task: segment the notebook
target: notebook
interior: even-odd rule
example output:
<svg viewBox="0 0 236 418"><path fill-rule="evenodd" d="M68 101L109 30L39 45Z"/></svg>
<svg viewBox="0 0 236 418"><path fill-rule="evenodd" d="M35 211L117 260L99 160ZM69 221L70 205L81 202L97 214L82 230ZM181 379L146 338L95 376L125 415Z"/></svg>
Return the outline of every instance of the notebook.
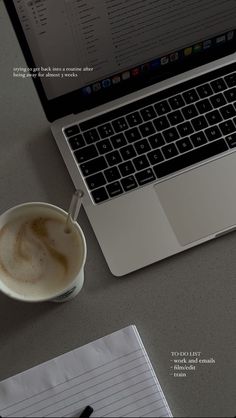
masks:
<svg viewBox="0 0 236 418"><path fill-rule="evenodd" d="M5 380L0 383L0 416L5 417L68 417L79 416L87 405L91 405L95 409L91 417L173 417L170 410L136 327L132 325L97 340Z"/></svg>

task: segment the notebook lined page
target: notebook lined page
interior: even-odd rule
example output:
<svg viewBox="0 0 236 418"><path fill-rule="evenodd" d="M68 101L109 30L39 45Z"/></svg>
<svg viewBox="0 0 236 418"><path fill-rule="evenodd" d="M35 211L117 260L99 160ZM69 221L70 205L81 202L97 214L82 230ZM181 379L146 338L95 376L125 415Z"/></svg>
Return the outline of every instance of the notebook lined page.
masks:
<svg viewBox="0 0 236 418"><path fill-rule="evenodd" d="M172 416L139 335L135 326L130 326L56 358L15 376L0 383L0 416L5 417L71 417L80 414L87 405L91 405L94 410L93 417L163 417Z"/></svg>

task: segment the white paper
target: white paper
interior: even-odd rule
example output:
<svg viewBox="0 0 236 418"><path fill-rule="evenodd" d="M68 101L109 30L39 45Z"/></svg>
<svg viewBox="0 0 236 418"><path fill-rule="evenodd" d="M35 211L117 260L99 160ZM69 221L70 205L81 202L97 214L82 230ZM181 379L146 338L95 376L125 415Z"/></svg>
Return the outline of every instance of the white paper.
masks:
<svg viewBox="0 0 236 418"><path fill-rule="evenodd" d="M19 374L0 383L0 416L5 417L65 417L78 416L88 404L94 408L93 417L165 417L172 416L137 330L135 326L130 326L33 368Z"/></svg>

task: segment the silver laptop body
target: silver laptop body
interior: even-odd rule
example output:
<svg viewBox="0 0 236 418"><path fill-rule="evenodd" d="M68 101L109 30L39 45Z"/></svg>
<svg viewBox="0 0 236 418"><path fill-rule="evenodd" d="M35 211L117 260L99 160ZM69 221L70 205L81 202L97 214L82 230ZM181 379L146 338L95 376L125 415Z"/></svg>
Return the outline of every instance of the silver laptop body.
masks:
<svg viewBox="0 0 236 418"><path fill-rule="evenodd" d="M103 76L92 78L83 90L84 100L88 101L97 94L96 88L106 92L111 88L117 89L117 96L82 110L75 114L71 112L55 119L51 125L53 135L75 186L84 192L83 205L110 269L115 276L122 276L235 229L236 225L236 146L233 109L235 105L233 81L235 77L235 56L234 49L236 33L231 16L236 14L235 1L221 2L217 0L213 2L198 1L198 11L193 11L197 3L191 0L175 8L178 2L168 2L169 24L165 26L165 33L174 31L176 39L160 47L161 53L153 55L152 48L147 54L148 46L155 39L162 38L164 32L148 29L153 19L159 19L157 11L152 2L137 2L135 8L137 16L135 17L133 1L123 2L113 1L113 9L108 1L82 1L79 9L79 3L74 1L54 0L48 5L49 1L33 2L17 2L13 0L11 6L6 4L24 53L25 40L19 38L19 21L17 25L12 9L16 9L28 42L31 29L37 27L36 38L50 36L50 22L53 2L58 11L54 15L55 26L60 20L59 12L66 13L67 23L72 29L73 36L81 43L75 24L86 16L83 7L87 7L87 21L94 25L94 19L104 19L103 13L105 9L110 19L109 31L102 33L112 42L117 42L115 29L111 34L112 23L121 36L133 21L133 30L141 43L139 15L137 11L142 11L142 21L145 25L143 40L145 47L144 59L139 55L139 63L132 58L132 52L135 48L129 50L127 45L117 43L119 50L131 54L124 62L121 54L119 58L123 65L122 70L109 74L104 70ZM124 189L121 177L110 184L118 182L123 192L109 194L108 179L106 184L88 183L87 178L82 169L83 161L78 162L79 150L72 149L70 141L70 127L78 126L80 140L85 132L80 130L92 119L128 105L132 106L138 101L147 100L155 94L154 104L145 105L138 112L142 115L149 115L142 110L150 106L157 110L156 103L162 103L165 89L170 89L170 96L164 99L170 104L170 98L179 94L171 90L180 88L181 97L186 98L192 87L181 88L182 82L190 83L200 76L207 77L214 69L215 75L206 83L216 87L215 95L222 95L225 102L221 121L216 121L215 126L222 137L214 138L214 131L209 131L212 126L204 114L204 116L209 123L200 130L189 117L180 123L190 122L192 132L186 136L188 146L190 139L191 148L185 152L179 150L180 145L186 147L186 142L176 143L186 137L183 135L174 141L166 140L165 145L175 144L179 155L185 155L185 165L158 177L159 165L150 164L151 172L158 174L149 181ZM207 135L208 143L201 146L201 150L209 143L209 150L214 141L224 141L225 145L220 152L206 157L187 166L186 155L194 150L194 139L199 131ZM136 77L145 78L149 70L155 82L143 84L120 96L119 89L123 88L122 76L131 78L123 82L127 85ZM200 98L194 100L190 96L190 101L164 115L170 123L170 113L186 113L183 107L196 106ZM146 158L135 161L140 164L159 155L150 148L143 153ZM94 198L96 189L106 189L107 198L96 203ZM217 94L217 82L220 78L227 86L227 90L231 90L232 100L225 100L229 96L221 86ZM36 13L44 19L34 27L31 20ZM180 29L186 21L186 31L192 29L195 39ZM138 183L140 168L135 166L136 171L132 176ZM161 0L159 7L163 12L162 22L166 19L164 4ZM205 15L205 27L201 26L196 18L197 12L201 21ZM220 109L212 105L216 101L208 97L212 106L211 112ZM132 157L132 161L140 155L140 150L135 142L136 157ZM166 138L167 126L162 130L157 132ZM155 120L161 118L158 114L149 120L153 125ZM153 77L159 71L166 73L163 77ZM100 141L115 136L116 132L98 140ZM121 117L128 123L128 116L132 111ZM227 119L226 105L232 113ZM200 83L193 89L198 92L198 85L203 86L205 82ZM169 166L174 156L168 159L165 154ZM28 17L27 26L24 20L23 15ZM232 86L228 85L226 80L232 80ZM149 140L153 135L140 138ZM125 12L121 9L124 4L127 8ZM179 46L172 47L179 39ZM42 53L42 65L46 62ZM99 121L97 132L103 123ZM132 20L128 20L129 14L133 15ZM212 55L208 63L207 54ZM187 59L191 65L185 67ZM224 75L224 68L230 69ZM60 62L63 66L63 53ZM40 61L37 55L37 67ZM223 69L223 75L217 74ZM112 119L108 121L114 127ZM168 129L176 126L172 123ZM109 27L104 24L104 31ZM198 118L203 114L199 111ZM128 58L131 64L127 66ZM148 14L149 8L153 13ZM181 73L181 66L185 69Z"/></svg>

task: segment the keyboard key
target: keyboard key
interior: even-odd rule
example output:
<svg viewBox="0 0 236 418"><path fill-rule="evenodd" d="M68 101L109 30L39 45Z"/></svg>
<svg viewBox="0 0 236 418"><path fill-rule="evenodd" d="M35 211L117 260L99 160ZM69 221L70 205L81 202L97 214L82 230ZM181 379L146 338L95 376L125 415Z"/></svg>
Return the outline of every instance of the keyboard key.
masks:
<svg viewBox="0 0 236 418"><path fill-rule="evenodd" d="M120 179L120 176L121 177L119 172L117 168L118 167L111 167L113 168L109 168L104 171L104 174L107 180L107 182L112 182L116 180Z"/></svg>
<svg viewBox="0 0 236 418"><path fill-rule="evenodd" d="M190 89L177 94L179 90L172 88L167 91L171 98L152 104L152 100L165 97L165 92L158 93L104 114L78 125L79 132L68 137L68 142L73 150L92 195L95 203L105 200L136 187L140 185L155 181L156 177L150 166L151 165L160 176L160 168L167 176L168 171L173 172L211 157L236 146L236 75L222 77L223 70L213 73L213 77L220 74L220 78L196 87L196 80L189 81L182 87ZM108 194L108 182L113 186ZM206 74L199 80L207 80ZM100 157L98 151L105 155ZM222 135L226 136L225 140Z"/></svg>
<svg viewBox="0 0 236 418"><path fill-rule="evenodd" d="M127 129L128 129L128 125L124 117L117 119L112 122L112 125L116 133L118 133Z"/></svg>
<svg viewBox="0 0 236 418"><path fill-rule="evenodd" d="M153 165L164 160L164 158L162 152L158 149L153 151L152 151L147 154L148 159L149 159L151 165Z"/></svg>
<svg viewBox="0 0 236 418"><path fill-rule="evenodd" d="M225 80L228 86L228 87L232 87L236 86L236 72L234 73L233 73L225 77Z"/></svg>
<svg viewBox="0 0 236 418"><path fill-rule="evenodd" d="M152 169L150 168L145 170L144 170L140 172L135 175L137 181L140 186L141 186L155 180L156 178L154 173Z"/></svg>
<svg viewBox="0 0 236 418"><path fill-rule="evenodd" d="M115 182L114 182L110 184L106 187L107 189L107 191L110 197L114 197L123 193L123 190L120 184L121 183L117 181Z"/></svg>
<svg viewBox="0 0 236 418"><path fill-rule="evenodd" d="M183 93L183 95L184 99L187 104L190 104L197 101L198 99L199 101L199 97L196 91L197 90L191 89L193 90L188 90L188 91Z"/></svg>
<svg viewBox="0 0 236 418"><path fill-rule="evenodd" d="M197 116L198 114L197 107L196 109L195 105L190 105L182 109L182 111L184 115L185 119L187 119L188 120L193 118Z"/></svg>
<svg viewBox="0 0 236 418"><path fill-rule="evenodd" d="M96 129L92 129L83 133L85 140L87 144L93 143L99 140L100 139L98 133Z"/></svg>
<svg viewBox="0 0 236 418"><path fill-rule="evenodd" d="M235 126L231 120L227 120L229 121L222 122L219 126L223 134L223 135L227 135L231 134L231 133L236 131L236 127Z"/></svg>
<svg viewBox="0 0 236 418"><path fill-rule="evenodd" d="M78 163L81 163L96 157L97 155L98 157L98 153L96 149L95 145L91 145L87 146L74 152L74 154Z"/></svg>
<svg viewBox="0 0 236 418"><path fill-rule="evenodd" d="M215 111L210 112L205 115L207 120L209 124L209 125L213 125L218 123L222 121L223 120L221 115L218 110L213 110Z"/></svg>
<svg viewBox="0 0 236 418"><path fill-rule="evenodd" d="M150 105L153 103L157 104L161 102L166 101L165 94L170 97L176 94L176 92L182 88L186 89L185 83L172 87L168 90L152 94L144 98L139 100L115 109L80 123L79 125L82 132L83 132L96 127L113 120L127 115L136 111L141 108L141 109ZM195 89L199 92L199 87L209 84L205 80L210 78L212 75L212 79L216 77L222 77L223 71L226 76L230 71L234 71L234 63L229 66L223 67L220 69L190 80L186 83L187 85L187 90L192 89L191 85L200 85ZM207 96L202 97L199 95L201 98L209 97ZM219 73L221 75L214 75ZM171 110L167 110L167 114L168 112Z"/></svg>
<svg viewBox="0 0 236 418"><path fill-rule="evenodd" d="M206 137L204 133L205 132L198 132L198 133L191 135L191 137L190 138L194 146L194 147L198 147L204 145L208 142Z"/></svg>
<svg viewBox="0 0 236 418"><path fill-rule="evenodd" d="M138 112L134 112L134 113L127 115L127 117L126 118L130 127L133 127L143 122L141 117L139 113Z"/></svg>
<svg viewBox="0 0 236 418"><path fill-rule="evenodd" d="M225 106L220 109L220 112L222 116L225 120L233 117L236 116L236 110L232 104L228 104L230 105Z"/></svg>
<svg viewBox="0 0 236 418"><path fill-rule="evenodd" d="M178 139L179 138L179 134L177 130L175 130L177 129L173 127L163 132L163 136L164 136L166 142L169 143L174 141Z"/></svg>
<svg viewBox="0 0 236 418"><path fill-rule="evenodd" d="M141 139L141 135L138 129L139 128L133 128L128 130L124 133L127 139L130 143L138 140Z"/></svg>
<svg viewBox="0 0 236 418"><path fill-rule="evenodd" d="M102 139L103 139L114 134L114 131L110 123L107 123L103 125L98 127L98 131Z"/></svg>
<svg viewBox="0 0 236 418"><path fill-rule="evenodd" d="M133 176L129 176L121 180L121 183L123 187L124 191L128 191L133 189L137 187L138 187L138 185L134 177Z"/></svg>
<svg viewBox="0 0 236 418"><path fill-rule="evenodd" d="M154 106L156 111L159 116L161 116L171 111L171 109L167 101L165 100L166 101L162 101L155 104L155 106Z"/></svg>
<svg viewBox="0 0 236 418"><path fill-rule="evenodd" d="M113 166L119 164L122 160L119 152L118 151L114 151L109 153L105 156L107 161L109 165L109 166Z"/></svg>
<svg viewBox="0 0 236 418"><path fill-rule="evenodd" d="M169 99L169 103L172 109L175 110L184 106L185 106L185 103L182 97L180 96L182 95L177 95Z"/></svg>
<svg viewBox="0 0 236 418"><path fill-rule="evenodd" d="M143 170L145 168L149 167L149 163L145 155L140 155L142 156L139 156L133 159L133 163L137 171Z"/></svg>
<svg viewBox="0 0 236 418"><path fill-rule="evenodd" d="M214 92L217 93L222 91L226 89L227 89L227 87L225 81L224 82L223 78L218 78L220 79L214 80L215 81L211 82L211 86Z"/></svg>
<svg viewBox="0 0 236 418"><path fill-rule="evenodd" d="M224 93L226 98L229 103L236 101L236 87L234 88L233 88L225 92Z"/></svg>
<svg viewBox="0 0 236 418"><path fill-rule="evenodd" d="M98 141L96 145L97 145L97 148L100 154L104 154L109 152L112 151L112 146L109 140L110 139L104 139L106 140Z"/></svg>
<svg viewBox="0 0 236 418"><path fill-rule="evenodd" d="M167 116L171 125L175 125L180 123L184 121L184 119L181 112L178 110L173 112L172 112L167 115L169 116Z"/></svg>
<svg viewBox="0 0 236 418"><path fill-rule="evenodd" d="M214 108L218 108L225 105L226 103L226 101L222 93L216 95L211 97L210 100Z"/></svg>
<svg viewBox="0 0 236 418"><path fill-rule="evenodd" d="M185 122L177 126L177 128L181 137L184 137L193 133L194 131L192 126L190 122Z"/></svg>
<svg viewBox="0 0 236 418"><path fill-rule="evenodd" d="M236 133L232 134L227 137L226 136L226 141L229 147L231 148L235 148L236 146Z"/></svg>
<svg viewBox="0 0 236 418"><path fill-rule="evenodd" d="M156 113L153 107L154 106L151 106L147 107L141 110L140 112L144 121L147 121L156 117Z"/></svg>
<svg viewBox="0 0 236 418"><path fill-rule="evenodd" d="M165 142L162 135L160 134L155 134L151 136L148 139L149 142L152 148L155 149L160 147L165 144Z"/></svg>
<svg viewBox="0 0 236 418"><path fill-rule="evenodd" d="M111 121L123 115L120 111L120 109L116 109L116 111L111 111L100 115L93 118L80 123L80 125L79 125L82 132L86 131L108 122L109 121Z"/></svg>
<svg viewBox="0 0 236 418"><path fill-rule="evenodd" d="M64 128L64 133L66 136L68 138L79 133L80 131L79 127L77 126L79 125L74 125L69 127L65 129Z"/></svg>
<svg viewBox="0 0 236 418"><path fill-rule="evenodd" d="M101 173L97 173L97 174L90 176L86 178L86 182L90 190L97 188L106 184L106 181L104 175Z"/></svg>
<svg viewBox="0 0 236 418"><path fill-rule="evenodd" d="M196 102L196 106L197 108L199 113L201 114L211 111L213 108L209 100L210 99L206 99L202 100L197 103Z"/></svg>
<svg viewBox="0 0 236 418"><path fill-rule="evenodd" d="M144 139L140 141L139 141L134 144L134 146L136 150L137 154L140 154L138 155L148 152L151 148L147 140L148 139Z"/></svg>
<svg viewBox="0 0 236 418"><path fill-rule="evenodd" d="M224 140L221 138L202 147L194 149L185 154L182 154L175 158L169 161L165 161L153 167L156 174L157 178L161 178L168 175L202 161L212 157L221 153L228 150L228 148Z"/></svg>
<svg viewBox="0 0 236 418"><path fill-rule="evenodd" d="M205 133L209 141L212 141L221 137L222 136L220 131L218 127L216 126L211 126L211 127L205 130Z"/></svg>
<svg viewBox="0 0 236 418"><path fill-rule="evenodd" d="M84 176L88 176L94 174L107 168L107 163L104 157L102 156L99 157L94 159L90 161L84 163L80 165L80 168Z"/></svg>
<svg viewBox="0 0 236 418"><path fill-rule="evenodd" d="M192 149L193 147L192 143L190 142L189 138L183 138L185 139L181 139L176 142L176 145L180 153L183 153Z"/></svg>
<svg viewBox="0 0 236 418"><path fill-rule="evenodd" d="M154 119L153 122L156 128L156 129L158 132L168 128L169 126L170 128L170 125L166 116L162 116L162 117Z"/></svg>
<svg viewBox="0 0 236 418"><path fill-rule="evenodd" d="M126 146L120 149L120 152L123 158L123 160L128 160L136 156L136 153L134 147L131 145L127 145L129 146Z"/></svg>
<svg viewBox="0 0 236 418"><path fill-rule="evenodd" d="M205 84L203 85L202 85L198 87L197 86L197 91L200 97L201 98L205 98L211 96L213 93L213 91L210 85L209 84Z"/></svg>
<svg viewBox="0 0 236 418"><path fill-rule="evenodd" d="M127 143L127 142L125 138L123 133L121 133L116 135L115 135L110 138L110 140L114 148L116 149L126 145Z"/></svg>
<svg viewBox="0 0 236 418"><path fill-rule="evenodd" d="M104 187L103 187L101 188L100 188L96 190L95 190L91 193L94 201L96 203L100 203L108 199L109 197Z"/></svg>
<svg viewBox="0 0 236 418"><path fill-rule="evenodd" d="M145 137L151 135L155 133L155 129L152 123L153 122L146 122L146 123L139 126L139 128L143 137Z"/></svg>
<svg viewBox="0 0 236 418"><path fill-rule="evenodd" d="M166 159L168 159L176 156L177 154L178 156L178 151L175 145L176 144L170 144L168 145L167 145L163 147L162 146L162 151Z"/></svg>
<svg viewBox="0 0 236 418"><path fill-rule="evenodd" d="M121 173L124 177L134 173L135 171L135 169L133 163L130 161L126 161L128 162L120 163L118 167Z"/></svg>
<svg viewBox="0 0 236 418"><path fill-rule="evenodd" d="M200 116L196 118L191 121L193 126L195 130L195 131L199 131L202 130L208 126L208 124L205 117L204 116Z"/></svg>
<svg viewBox="0 0 236 418"><path fill-rule="evenodd" d="M77 135L68 139L70 140L68 141L72 150L75 150L82 147L86 145L82 135L81 134Z"/></svg>

